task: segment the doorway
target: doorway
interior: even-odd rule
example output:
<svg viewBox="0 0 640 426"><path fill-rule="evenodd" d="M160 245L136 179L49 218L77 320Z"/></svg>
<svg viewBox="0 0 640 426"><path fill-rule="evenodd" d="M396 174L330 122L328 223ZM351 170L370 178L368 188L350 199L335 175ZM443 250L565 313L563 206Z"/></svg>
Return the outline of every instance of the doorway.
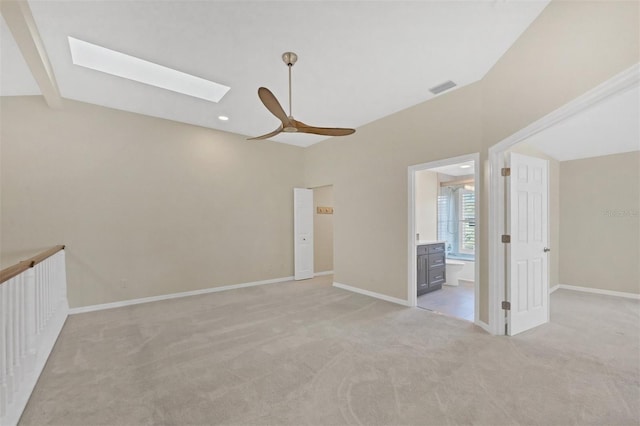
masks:
<svg viewBox="0 0 640 426"><path fill-rule="evenodd" d="M333 185L326 185L321 187L309 188L294 188L293 192L294 198L294 280L300 280L308 279L318 276L333 275Z"/></svg>
<svg viewBox="0 0 640 426"><path fill-rule="evenodd" d="M509 317L514 305L513 294L509 294L508 288L513 285L513 280L507 279L509 271L509 245L501 242L501 235L508 233L507 218L508 198L501 169L508 167L506 152L522 149L522 141L529 150L533 147L543 151L554 148L544 153L556 162L574 160L567 155L576 156L581 150L583 157L612 154L619 143L627 140L624 135L636 135L628 140L637 151L637 133L619 131L629 122L633 131L637 131L637 94L629 92L638 88L639 65L635 65L515 133L489 148L489 219L488 224L489 258L489 316L490 332L494 334L515 334ZM612 283L620 282L608 276L609 270L600 266L603 259L620 249L621 242L605 230L605 240L614 241L613 248L605 250L590 262L577 254L575 248L580 248L590 254L601 245L576 244L576 236L587 234L593 238L590 228L583 225L568 238L562 238L563 243L558 244L560 232L556 229L557 237L550 235L552 255L562 247L568 246L564 253L570 253L571 257L562 257L562 269L571 268L590 278L595 274L585 273L592 264L596 271L603 271L601 282ZM611 198L598 205L600 199L590 194L619 192L619 185L614 185L610 191L594 191L585 178L579 178L579 188L567 188L566 194L588 194L579 201L570 204L587 207L593 212L605 210L611 203ZM617 292L559 284L560 279L556 278L550 291L563 288L613 295L622 295ZM596 175L595 181L602 187L603 169L601 165L590 164L584 176ZM560 198L556 194L556 213L551 209L547 214L558 228L559 217L565 213L558 205ZM579 222L584 212L577 211L562 222L571 225ZM630 94L631 103L620 109L615 102L624 102L625 94ZM605 107L610 100L615 107L609 110ZM634 150L627 147L617 151L625 153ZM542 295L546 302L550 305L548 293ZM601 223L594 227L601 231L605 228ZM559 170L556 175L559 192ZM630 119L624 120L629 112ZM599 121L603 127L597 128ZM560 264L556 259L556 269ZM622 136L612 137L613 133ZM605 139L597 135L606 135ZM581 192L582 187L589 188ZM620 197L626 201L629 197ZM616 123L615 128L609 123Z"/></svg>
<svg viewBox="0 0 640 426"><path fill-rule="evenodd" d="M409 166L409 261L409 305L478 323L478 288L479 264L476 260L479 254L478 240L479 208L477 195L479 182L479 153L449 159Z"/></svg>
<svg viewBox="0 0 640 426"><path fill-rule="evenodd" d="M333 222L334 206L333 185L327 185L313 188L313 218L314 240L314 276L333 275L333 245L334 231Z"/></svg>

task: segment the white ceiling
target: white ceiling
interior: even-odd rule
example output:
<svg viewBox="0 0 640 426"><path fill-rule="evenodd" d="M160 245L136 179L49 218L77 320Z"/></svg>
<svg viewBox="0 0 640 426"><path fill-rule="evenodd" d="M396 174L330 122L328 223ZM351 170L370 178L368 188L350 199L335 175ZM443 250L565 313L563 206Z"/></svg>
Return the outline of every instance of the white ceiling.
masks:
<svg viewBox="0 0 640 426"><path fill-rule="evenodd" d="M287 110L287 69L279 57L286 51L295 51L300 59L293 69L293 116L309 124L319 126L357 127L434 97L428 89L450 79L463 86L480 80L546 6L549 1L400 1L354 2L194 1L32 1L30 6L54 70L63 97L133 112L254 136L273 131L279 123L262 105L257 96L257 87L264 86L272 90ZM72 65L67 36L74 37L232 87L226 96L217 104ZM25 75L24 66L5 72L4 64L1 94L33 94L33 82ZM307 147L325 138L316 135L282 134L273 140ZM3 28L2 60L10 62L10 69L21 60L15 46L5 49L7 42ZM229 115L230 121L222 122L216 118L220 115Z"/></svg>
<svg viewBox="0 0 640 426"><path fill-rule="evenodd" d="M635 86L608 97L602 101L559 123L523 141L558 160L563 161L593 157L640 150L640 86Z"/></svg>
<svg viewBox="0 0 640 426"><path fill-rule="evenodd" d="M474 161L468 161L466 162L429 169L427 170L431 172L436 172L444 174L451 176L458 176L473 175L475 171ZM469 167L463 168L460 166L471 166Z"/></svg>

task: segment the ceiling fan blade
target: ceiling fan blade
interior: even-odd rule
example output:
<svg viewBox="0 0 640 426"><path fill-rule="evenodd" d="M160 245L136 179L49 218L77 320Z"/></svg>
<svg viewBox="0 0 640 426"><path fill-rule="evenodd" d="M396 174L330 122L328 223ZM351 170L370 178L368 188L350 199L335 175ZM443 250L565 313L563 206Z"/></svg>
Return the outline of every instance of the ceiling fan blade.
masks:
<svg viewBox="0 0 640 426"><path fill-rule="evenodd" d="M276 98L271 91L264 87L260 87L258 90L258 95L261 100L267 109L275 116L280 119L284 126L288 125L290 122L289 118L285 112Z"/></svg>
<svg viewBox="0 0 640 426"><path fill-rule="evenodd" d="M246 140L258 140L267 139L278 134L282 132L283 128L283 126L281 125L275 130L267 134L255 137L249 138Z"/></svg>
<svg viewBox="0 0 640 426"><path fill-rule="evenodd" d="M294 122L296 129L297 127L298 132L330 136L344 136L349 135L355 133L355 129L343 128L334 128L316 127L307 125L299 121Z"/></svg>

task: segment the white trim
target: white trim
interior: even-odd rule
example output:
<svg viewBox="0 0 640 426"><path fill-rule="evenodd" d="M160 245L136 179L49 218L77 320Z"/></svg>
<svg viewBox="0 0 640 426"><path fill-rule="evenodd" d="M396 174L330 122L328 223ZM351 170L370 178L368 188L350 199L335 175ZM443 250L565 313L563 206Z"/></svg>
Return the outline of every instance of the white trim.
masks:
<svg viewBox="0 0 640 426"><path fill-rule="evenodd" d="M489 325L489 324L486 323L480 320L476 320L478 321L475 321L475 325L479 326L481 328L485 331L490 334L493 334Z"/></svg>
<svg viewBox="0 0 640 426"><path fill-rule="evenodd" d="M549 289L549 294L551 294L560 288L560 285L558 284L554 286Z"/></svg>
<svg viewBox="0 0 640 426"><path fill-rule="evenodd" d="M109 303L79 307L69 309L70 315L116 308L158 301L185 297L204 294L249 287L261 285L277 283L294 280L293 276L279 278L252 282L215 287L191 291L175 293L136 299L133 299Z"/></svg>
<svg viewBox="0 0 640 426"><path fill-rule="evenodd" d="M334 271L332 270L328 271L316 272L314 274L314 277L320 276L333 275L334 273Z"/></svg>
<svg viewBox="0 0 640 426"><path fill-rule="evenodd" d="M636 64L601 84L492 146L488 149L489 165L489 227L488 231L489 243L489 322L492 334L503 334L504 326L504 316L501 310L501 301L505 299L504 257L501 252L505 249L500 241L500 236L503 232L504 216L504 189L501 180L500 170L504 165L504 153L507 149L531 136L560 122L598 103L606 98L640 83L640 64Z"/></svg>
<svg viewBox="0 0 640 426"><path fill-rule="evenodd" d="M489 148L490 153L492 151L496 152L503 151L535 134L571 117L584 110L619 92L634 86L640 83L640 64L636 64L578 97L506 138Z"/></svg>
<svg viewBox="0 0 640 426"><path fill-rule="evenodd" d="M631 299L640 300L640 294L625 292L616 291L601 289L586 287L570 285L562 284L557 285L553 289L563 289L582 292L596 294L618 297L626 298Z"/></svg>
<svg viewBox="0 0 640 426"><path fill-rule="evenodd" d="M479 153L473 153L460 156L414 165L408 167L408 253L408 280L407 287L408 295L407 306L413 307L417 306L417 280L416 273L417 265L415 212L415 174L419 171L469 161L474 161L474 176L476 193L480 193L483 183L480 178L480 167L482 167ZM480 289L479 291L480 262L474 260L474 273L476 277L474 287L474 323L479 325L479 310L480 306L479 301ZM479 230L481 222L482 197L476 197L476 215L475 240L476 242L474 259L480 259L481 248L479 242Z"/></svg>
<svg viewBox="0 0 640 426"><path fill-rule="evenodd" d="M375 298L397 304L404 306L409 306L409 301L405 300L366 290L344 284L336 282L332 282L334 287Z"/></svg>

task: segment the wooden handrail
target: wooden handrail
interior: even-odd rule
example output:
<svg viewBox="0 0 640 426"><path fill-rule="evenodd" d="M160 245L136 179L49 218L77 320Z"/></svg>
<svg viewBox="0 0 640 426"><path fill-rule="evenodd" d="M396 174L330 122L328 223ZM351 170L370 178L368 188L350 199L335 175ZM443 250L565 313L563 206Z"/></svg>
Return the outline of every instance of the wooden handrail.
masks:
<svg viewBox="0 0 640 426"><path fill-rule="evenodd" d="M59 251L64 249L66 245L57 245L47 250L28 259L6 268L0 271L0 284L2 284L10 279L31 268L40 263L46 259L50 257Z"/></svg>

